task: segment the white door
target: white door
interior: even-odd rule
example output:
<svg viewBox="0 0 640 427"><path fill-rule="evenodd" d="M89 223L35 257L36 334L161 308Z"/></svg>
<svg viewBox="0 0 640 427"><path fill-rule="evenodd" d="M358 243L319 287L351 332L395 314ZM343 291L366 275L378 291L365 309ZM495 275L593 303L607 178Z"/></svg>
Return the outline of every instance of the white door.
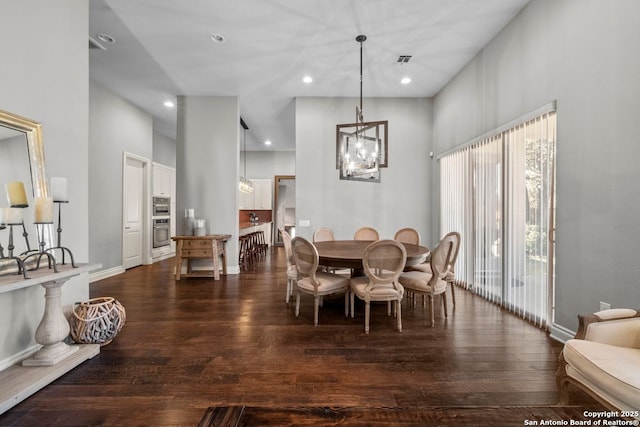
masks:
<svg viewBox="0 0 640 427"><path fill-rule="evenodd" d="M144 187L144 164L140 161L127 157L124 176L124 204L124 243L123 247L124 253L124 268L126 269L141 265L143 257L143 251L144 221L143 217L144 211L143 207Z"/></svg>

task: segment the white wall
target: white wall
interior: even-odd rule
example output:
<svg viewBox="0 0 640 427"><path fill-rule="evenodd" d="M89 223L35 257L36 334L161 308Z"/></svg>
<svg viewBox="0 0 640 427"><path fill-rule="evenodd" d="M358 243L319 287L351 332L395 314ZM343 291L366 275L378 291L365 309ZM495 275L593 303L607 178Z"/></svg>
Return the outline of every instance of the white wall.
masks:
<svg viewBox="0 0 640 427"><path fill-rule="evenodd" d="M89 150L89 212L90 226L89 230L90 258L92 262L101 262L104 270L122 266L122 214L123 210L122 195L122 160L124 151L151 160L153 155L153 142L152 117L99 84L91 81L90 90L89 126L90 125Z"/></svg>
<svg viewBox="0 0 640 427"><path fill-rule="evenodd" d="M185 208L194 208L196 218L207 219L208 231L212 234L232 234L226 246L228 264L230 272L237 271L238 207L239 122L239 106L237 97L217 97L179 96L178 101L176 176L176 209L178 218L182 217ZM182 224L177 222L177 233L182 232Z"/></svg>
<svg viewBox="0 0 640 427"><path fill-rule="evenodd" d="M396 231L403 227L413 227L418 230L424 243L429 246L437 239L430 228L432 205L431 189L424 184L430 181L433 160L427 155L432 149L432 101L425 98L387 98L365 99L363 105L366 121L388 120L389 134L388 161L389 167L381 169L381 183L375 183L340 180L336 164L336 123L352 123L354 107L360 101L354 98L325 98L305 97L296 99L296 215L298 220L310 220L310 227L296 227L297 234L309 239L316 228L324 226L332 228L338 239L350 239L356 229L362 226L371 226L377 229L383 238L392 238Z"/></svg>
<svg viewBox="0 0 640 427"><path fill-rule="evenodd" d="M534 0L437 95L434 102L434 141L437 152L442 152L490 130L546 103L557 99L557 253L556 325L575 331L577 327L576 314L598 311L600 301L610 302L613 307L640 307L638 244L640 240L640 200L637 186L640 179L640 119L640 58L635 41L640 39L640 2L632 0L607 1L603 0Z"/></svg>
<svg viewBox="0 0 640 427"><path fill-rule="evenodd" d="M88 261L88 109L88 3L75 0L23 0L3 2L0 17L0 50L2 58L0 85L0 109L28 117L42 123L47 175L68 177L70 203L64 208L63 243L70 248L78 262ZM38 286L0 295L0 366L35 346L34 334L42 316L44 304L44 290ZM88 276L84 274L66 283L62 289L62 301L65 306L88 298ZM0 235L4 242L8 235L3 231Z"/></svg>
<svg viewBox="0 0 640 427"><path fill-rule="evenodd" d="M246 164L247 178L252 179L274 179L274 175L295 175L296 165L296 155L295 151L248 151L246 154ZM241 173L244 168L244 153L240 153L240 165Z"/></svg>
<svg viewBox="0 0 640 427"><path fill-rule="evenodd" d="M176 140L167 136L160 132L153 130L153 161L161 164L175 168L176 162Z"/></svg>

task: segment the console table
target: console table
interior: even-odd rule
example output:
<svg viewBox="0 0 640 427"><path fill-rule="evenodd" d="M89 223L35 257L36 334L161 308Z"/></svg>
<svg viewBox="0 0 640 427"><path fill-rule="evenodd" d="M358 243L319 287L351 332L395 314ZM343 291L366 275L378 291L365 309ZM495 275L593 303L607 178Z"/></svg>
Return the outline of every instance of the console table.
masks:
<svg viewBox="0 0 640 427"><path fill-rule="evenodd" d="M63 313L61 302L62 286L71 278L90 271L100 268L100 264L77 264L78 268L74 268L69 265L58 265L58 274L45 267L34 271L29 271L29 278L25 279L17 275L0 276L0 294L40 284L45 290L45 306L42 319L35 333L35 341L42 346L35 354L23 361L21 365L14 365L0 372L0 413L2 413L85 361L100 353L100 348L99 344L75 345L69 345L63 342L68 335L70 330L69 324Z"/></svg>
<svg viewBox="0 0 640 427"><path fill-rule="evenodd" d="M212 277L216 280L220 280L220 272L219 257L222 258L222 266L223 274L227 275L227 266L225 250L225 243L232 236L227 234L213 234L215 235L197 236L177 236L171 237L176 243L175 270L175 280L181 280L182 277ZM191 261L195 259L207 259L213 262L212 270L192 270ZM184 275L182 272L182 266L185 259L187 262L187 271Z"/></svg>

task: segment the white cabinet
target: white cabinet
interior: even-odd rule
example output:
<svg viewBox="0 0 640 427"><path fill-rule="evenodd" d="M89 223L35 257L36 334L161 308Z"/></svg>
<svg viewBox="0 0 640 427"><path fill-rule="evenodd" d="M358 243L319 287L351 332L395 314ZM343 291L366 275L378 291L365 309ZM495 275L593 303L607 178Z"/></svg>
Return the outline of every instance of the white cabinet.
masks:
<svg viewBox="0 0 640 427"><path fill-rule="evenodd" d="M240 192L239 201L239 209L244 210L272 210L272 179L252 179L253 187L254 189L252 193L244 193Z"/></svg>
<svg viewBox="0 0 640 427"><path fill-rule="evenodd" d="M176 183L176 172L174 168L157 163L152 163L153 185L153 195L156 196L171 197L171 202L175 203Z"/></svg>

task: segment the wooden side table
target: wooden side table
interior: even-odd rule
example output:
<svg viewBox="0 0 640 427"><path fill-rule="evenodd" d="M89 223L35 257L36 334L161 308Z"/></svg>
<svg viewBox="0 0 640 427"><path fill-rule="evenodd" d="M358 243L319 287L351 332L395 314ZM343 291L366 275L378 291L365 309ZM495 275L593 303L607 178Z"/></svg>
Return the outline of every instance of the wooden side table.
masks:
<svg viewBox="0 0 640 427"><path fill-rule="evenodd" d="M216 280L220 280L219 266L219 257L222 257L222 264L223 274L227 275L227 266L225 250L225 243L232 235L227 235L215 234L217 235L197 236L177 236L171 237L176 243L175 270L175 280L179 280L183 277L212 277ZM193 270L191 264L192 259L210 259L213 263L213 270ZM182 266L185 259L187 262L187 273L182 275Z"/></svg>

